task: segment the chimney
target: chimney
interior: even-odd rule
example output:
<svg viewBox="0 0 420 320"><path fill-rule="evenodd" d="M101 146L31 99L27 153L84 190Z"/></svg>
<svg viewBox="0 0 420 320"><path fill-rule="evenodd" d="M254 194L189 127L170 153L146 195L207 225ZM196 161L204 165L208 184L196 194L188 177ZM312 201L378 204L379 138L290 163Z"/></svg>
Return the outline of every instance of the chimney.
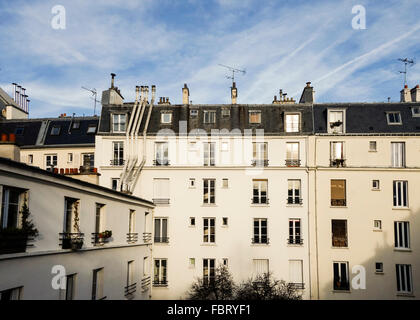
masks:
<svg viewBox="0 0 420 320"><path fill-rule="evenodd" d="M232 102L230 103L234 104L237 104L237 100L238 94L236 86L236 84L234 81L233 84L231 88L231 96Z"/></svg>
<svg viewBox="0 0 420 320"><path fill-rule="evenodd" d="M152 85L152 98L151 98L153 103L154 103L156 95L156 86L154 85Z"/></svg>
<svg viewBox="0 0 420 320"><path fill-rule="evenodd" d="M400 92L400 102L411 102L411 97L410 90L406 84L403 89Z"/></svg>
<svg viewBox="0 0 420 320"><path fill-rule="evenodd" d="M411 94L411 101L414 102L420 102L420 87L419 85L415 85L417 86L410 90Z"/></svg>
<svg viewBox="0 0 420 320"><path fill-rule="evenodd" d="M111 88L114 88L114 79L116 75L115 73L111 73L111 79L112 77L111 82Z"/></svg>
<svg viewBox="0 0 420 320"><path fill-rule="evenodd" d="M136 89L134 90L136 90L135 101L137 103L139 99L139 88L141 87L137 86L136 85Z"/></svg>
<svg viewBox="0 0 420 320"><path fill-rule="evenodd" d="M189 103L189 89L187 85L188 84L184 84L184 88L182 90L182 101L184 102L181 102L185 105Z"/></svg>
<svg viewBox="0 0 420 320"><path fill-rule="evenodd" d="M305 87L302 93L299 103L314 103L315 101L315 90L314 92L312 85L311 87L311 82L307 82Z"/></svg>

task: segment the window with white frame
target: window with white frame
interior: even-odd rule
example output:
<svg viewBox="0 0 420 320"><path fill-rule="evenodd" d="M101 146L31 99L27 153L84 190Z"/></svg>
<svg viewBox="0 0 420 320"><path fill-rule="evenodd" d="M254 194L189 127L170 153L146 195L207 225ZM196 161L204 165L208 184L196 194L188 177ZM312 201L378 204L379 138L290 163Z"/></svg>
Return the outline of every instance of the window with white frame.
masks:
<svg viewBox="0 0 420 320"><path fill-rule="evenodd" d="M300 114L285 114L285 132L291 133L294 132L299 132L300 130Z"/></svg>
<svg viewBox="0 0 420 320"><path fill-rule="evenodd" d="M407 208L408 206L408 182L406 181L393 181L393 206L397 208Z"/></svg>
<svg viewBox="0 0 420 320"><path fill-rule="evenodd" d="M396 268L397 288L397 292L403 294L411 294L413 290L412 279L412 269L411 265L407 264L396 264Z"/></svg>
<svg viewBox="0 0 420 320"><path fill-rule="evenodd" d="M304 287L303 274L303 260L289 260L289 284L290 284L295 288L299 289L303 289Z"/></svg>
<svg viewBox="0 0 420 320"><path fill-rule="evenodd" d="M25 190L21 189L3 186L2 198L1 211L1 218L0 229L5 229L9 228L12 229L20 227L20 212L23 202L26 198Z"/></svg>
<svg viewBox="0 0 420 320"><path fill-rule="evenodd" d="M155 165L158 166L164 166L169 165L168 150L168 142L156 142L155 145Z"/></svg>
<svg viewBox="0 0 420 320"><path fill-rule="evenodd" d="M112 117L112 128L114 133L123 132L127 131L126 130L126 114L113 114Z"/></svg>
<svg viewBox="0 0 420 320"><path fill-rule="evenodd" d="M215 166L215 143L211 142L205 142L204 144L203 142L204 154L204 166Z"/></svg>
<svg viewBox="0 0 420 320"><path fill-rule="evenodd" d="M222 117L227 118L225 117L230 117L230 109L226 108L222 108L222 109L221 113Z"/></svg>
<svg viewBox="0 0 420 320"><path fill-rule="evenodd" d="M223 178L222 181L222 188L226 188L225 189L229 187L229 179L225 178Z"/></svg>
<svg viewBox="0 0 420 320"><path fill-rule="evenodd" d="M196 186L195 182L195 178L190 178L189 181L189 188L195 188Z"/></svg>
<svg viewBox="0 0 420 320"><path fill-rule="evenodd" d="M412 107L412 116L415 117L420 117L420 107L418 106L414 107Z"/></svg>
<svg viewBox="0 0 420 320"><path fill-rule="evenodd" d="M203 218L203 242L206 243L215 243L215 218Z"/></svg>
<svg viewBox="0 0 420 320"><path fill-rule="evenodd" d="M57 154L50 154L52 155L47 155L45 156L46 164L46 170L49 171L53 171L53 168L57 167L57 164L58 158Z"/></svg>
<svg viewBox="0 0 420 320"><path fill-rule="evenodd" d="M252 203L255 204L268 204L268 196L267 198L268 190L268 180L264 179L254 179L253 182L253 194Z"/></svg>
<svg viewBox="0 0 420 320"><path fill-rule="evenodd" d="M215 265L216 261L215 259L211 259L205 258L207 259L203 259L203 284L205 285L209 285L213 283L214 283L215 277Z"/></svg>
<svg viewBox="0 0 420 320"><path fill-rule="evenodd" d="M337 220L339 219L334 219L330 221L332 222L332 247L348 247L348 241L347 224L347 220L343 219Z"/></svg>
<svg viewBox="0 0 420 320"><path fill-rule="evenodd" d="M215 204L215 179L204 179L203 182L203 203L206 204Z"/></svg>
<svg viewBox="0 0 420 320"><path fill-rule="evenodd" d="M154 274L153 285L156 286L167 286L168 282L167 277L167 259L154 259Z"/></svg>
<svg viewBox="0 0 420 320"><path fill-rule="evenodd" d="M387 120L388 125L401 125L402 123L401 116L400 112L386 112Z"/></svg>
<svg viewBox="0 0 420 320"><path fill-rule="evenodd" d="M72 233L80 233L80 230L77 229L77 225L75 222L76 217L74 212L78 211L79 205L79 199L69 198L70 197L65 197L65 203L64 222L64 226L63 233L69 234ZM70 249L66 247L70 244L69 243L63 242L63 249Z"/></svg>
<svg viewBox="0 0 420 320"><path fill-rule="evenodd" d="M291 167L296 167L300 166L299 151L299 143L297 142L287 142L286 145L286 166Z"/></svg>
<svg viewBox="0 0 420 320"><path fill-rule="evenodd" d="M190 227L195 227L196 222L195 217L190 217L189 222L190 220Z"/></svg>
<svg viewBox="0 0 420 320"><path fill-rule="evenodd" d="M116 166L120 166L124 165L124 142L122 141L117 141L113 142L113 158L111 161L111 165Z"/></svg>
<svg viewBox="0 0 420 320"><path fill-rule="evenodd" d="M155 225L154 234L154 242L157 243L165 243L169 242L168 233L168 219L166 218L155 218L154 221Z"/></svg>
<svg viewBox="0 0 420 320"><path fill-rule="evenodd" d="M216 121L216 111L203 110L203 123L206 124L214 124Z"/></svg>
<svg viewBox="0 0 420 320"><path fill-rule="evenodd" d="M96 203L95 210L95 242L99 242L100 239L103 239L101 238L99 238L99 234L105 230L105 205L103 204Z"/></svg>
<svg viewBox="0 0 420 320"><path fill-rule="evenodd" d="M380 190L380 181L378 180L372 180L372 190Z"/></svg>
<svg viewBox="0 0 420 320"><path fill-rule="evenodd" d="M105 299L103 291L104 283L104 268L101 268L93 270L92 290L92 300L101 300Z"/></svg>
<svg viewBox="0 0 420 320"><path fill-rule="evenodd" d="M169 204L170 202L170 179L168 178L156 178L153 180L154 184L154 193L153 202L156 204Z"/></svg>
<svg viewBox="0 0 420 320"><path fill-rule="evenodd" d="M72 163L73 161L73 153L68 153L67 163L68 161L68 163Z"/></svg>
<svg viewBox="0 0 420 320"><path fill-rule="evenodd" d="M345 115L343 110L328 110L328 133L344 133L345 131L345 125L344 123L345 119Z"/></svg>
<svg viewBox="0 0 420 320"><path fill-rule="evenodd" d="M130 292L131 287L135 286L136 282L135 281L135 261L133 260L127 262L127 266L126 285L126 292L127 294L131 294L134 292Z"/></svg>
<svg viewBox="0 0 420 320"><path fill-rule="evenodd" d="M377 142L375 141L369 141L369 151L372 152L376 152L377 150Z"/></svg>
<svg viewBox="0 0 420 320"><path fill-rule="evenodd" d="M249 113L249 123L253 124L257 124L261 123L261 111L259 110L250 110Z"/></svg>
<svg viewBox="0 0 420 320"><path fill-rule="evenodd" d="M269 273L269 260L267 259L253 259L253 273L254 279L262 276Z"/></svg>
<svg viewBox="0 0 420 320"><path fill-rule="evenodd" d="M16 300L20 300L22 299L22 295L23 287L15 287L17 288L13 288L5 290L0 291L0 301L7 301Z"/></svg>
<svg viewBox="0 0 420 320"><path fill-rule="evenodd" d="M268 143L266 142L254 142L253 145L253 165L262 166L267 166L268 164Z"/></svg>
<svg viewBox="0 0 420 320"><path fill-rule="evenodd" d="M300 219L292 218L294 219L289 219L289 234L288 243L291 244L295 244L299 245L303 243L303 239L301 237L301 219Z"/></svg>
<svg viewBox="0 0 420 320"><path fill-rule="evenodd" d="M257 244L269 244L268 233L267 219L263 218L255 218L253 222L253 236L252 243Z"/></svg>
<svg viewBox="0 0 420 320"><path fill-rule="evenodd" d="M302 204L301 193L301 180L295 179L289 179L288 182L288 193L287 204Z"/></svg>
<svg viewBox="0 0 420 320"><path fill-rule="evenodd" d="M129 224L128 233L131 234L135 234L136 230L135 219L136 221L136 211L130 209L129 214Z"/></svg>
<svg viewBox="0 0 420 320"><path fill-rule="evenodd" d="M405 142L391 142L391 163L392 167L405 167Z"/></svg>
<svg viewBox="0 0 420 320"><path fill-rule="evenodd" d="M395 248L405 249L409 249L410 247L410 233L409 222L405 221L398 221L394 222L394 236Z"/></svg>
<svg viewBox="0 0 420 320"><path fill-rule="evenodd" d="M170 124L172 121L172 113L170 112L162 112L161 115L161 123L164 124Z"/></svg>
<svg viewBox="0 0 420 320"><path fill-rule="evenodd" d="M350 290L349 275L349 267L348 262L334 262L333 265L333 289L336 290L343 290L348 291Z"/></svg>
<svg viewBox="0 0 420 320"><path fill-rule="evenodd" d="M335 141L330 143L330 166L335 166L340 167L338 166L344 167L345 165L344 147L345 143L343 142L339 142Z"/></svg>

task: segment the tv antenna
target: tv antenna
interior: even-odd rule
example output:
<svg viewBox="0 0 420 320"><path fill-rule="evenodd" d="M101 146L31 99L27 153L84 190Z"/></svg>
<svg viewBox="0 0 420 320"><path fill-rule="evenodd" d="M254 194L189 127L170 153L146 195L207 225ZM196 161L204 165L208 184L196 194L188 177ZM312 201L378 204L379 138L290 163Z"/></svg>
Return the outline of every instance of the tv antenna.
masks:
<svg viewBox="0 0 420 320"><path fill-rule="evenodd" d="M218 65L228 69L233 74L230 76L226 76L227 79L231 79L233 84L235 81L235 73L242 73L244 75L246 74L246 70L243 70L237 69L233 67L221 64Z"/></svg>
<svg viewBox="0 0 420 320"><path fill-rule="evenodd" d="M92 93L92 97L94 101L94 117L96 114L96 102L100 102L97 99L97 92L95 88L91 89L87 88L83 86L81 88Z"/></svg>
<svg viewBox="0 0 420 320"><path fill-rule="evenodd" d="M407 65L412 66L416 63L415 62L413 59L403 58L398 58L399 61L404 63L404 71L399 71L399 73L404 74L404 88L407 84Z"/></svg>

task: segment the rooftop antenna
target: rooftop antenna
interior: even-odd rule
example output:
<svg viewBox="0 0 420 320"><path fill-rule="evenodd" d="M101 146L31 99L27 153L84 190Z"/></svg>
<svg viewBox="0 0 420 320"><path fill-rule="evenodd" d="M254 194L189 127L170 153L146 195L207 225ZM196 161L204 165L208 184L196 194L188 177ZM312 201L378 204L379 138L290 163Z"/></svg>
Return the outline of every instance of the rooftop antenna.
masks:
<svg viewBox="0 0 420 320"><path fill-rule="evenodd" d="M404 74L404 88L407 84L407 65L412 66L416 63L415 62L413 59L403 58L398 58L399 61L404 63L404 71L399 71L399 73Z"/></svg>
<svg viewBox="0 0 420 320"><path fill-rule="evenodd" d="M97 92L95 88L91 89L85 88L87 87L82 86L81 88L92 93L93 98L94 102L94 117L96 114L96 104L97 100L99 102L97 99Z"/></svg>
<svg viewBox="0 0 420 320"><path fill-rule="evenodd" d="M244 75L246 74L246 70L243 70L237 69L233 67L221 64L218 65L228 69L233 74L230 76L226 76L227 79L231 79L233 84L235 81L235 72L238 73L238 72L243 74Z"/></svg>

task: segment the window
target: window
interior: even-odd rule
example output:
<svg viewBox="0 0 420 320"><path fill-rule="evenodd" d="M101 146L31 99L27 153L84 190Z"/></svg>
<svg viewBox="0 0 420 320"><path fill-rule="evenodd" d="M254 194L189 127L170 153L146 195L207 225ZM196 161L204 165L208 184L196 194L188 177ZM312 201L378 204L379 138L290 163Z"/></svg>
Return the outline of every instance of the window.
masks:
<svg viewBox="0 0 420 320"><path fill-rule="evenodd" d="M228 226L228 217L223 217L222 220L222 225L224 226Z"/></svg>
<svg viewBox="0 0 420 320"><path fill-rule="evenodd" d="M126 280L125 297L130 296L135 293L136 289L135 274L135 261L133 260L127 262L127 271Z"/></svg>
<svg viewBox="0 0 420 320"><path fill-rule="evenodd" d="M380 184L379 180L372 180L372 190L380 190Z"/></svg>
<svg viewBox="0 0 420 320"><path fill-rule="evenodd" d="M405 143L403 142L392 142L391 145L391 163L392 167L401 167L399 168L405 167Z"/></svg>
<svg viewBox="0 0 420 320"><path fill-rule="evenodd" d="M253 194L252 203L255 204L268 204L267 192L268 184L268 180L254 179L253 182Z"/></svg>
<svg viewBox="0 0 420 320"><path fill-rule="evenodd" d="M167 259L155 259L154 262L154 274L153 285L156 286L167 286L168 283L167 278Z"/></svg>
<svg viewBox="0 0 420 320"><path fill-rule="evenodd" d="M124 142L120 141L116 142L113 142L113 158L111 161L111 165L117 166L121 166L124 165Z"/></svg>
<svg viewBox="0 0 420 320"><path fill-rule="evenodd" d="M76 224L75 217L76 219L75 212L77 211L79 212L79 199L69 198L66 197L65 200L64 224L64 226L63 233L68 234L72 234L70 233L76 234L76 233L80 234L80 230L78 229L78 225ZM68 249L71 245L70 241L63 241L63 249ZM70 238L66 237L67 240L70 240ZM72 239L75 235L72 235Z"/></svg>
<svg viewBox="0 0 420 320"><path fill-rule="evenodd" d="M227 178L223 178L222 181L222 188L228 188L229 186L229 180Z"/></svg>
<svg viewBox="0 0 420 320"><path fill-rule="evenodd" d="M408 182L406 181L393 181L393 206L397 208L407 208L408 206Z"/></svg>
<svg viewBox="0 0 420 320"><path fill-rule="evenodd" d="M345 132L344 127L344 111L336 111L328 110L328 119L329 117L328 124L328 133L332 133L336 134Z"/></svg>
<svg viewBox="0 0 420 320"><path fill-rule="evenodd" d="M190 117L192 118L196 118L198 115L198 110L194 109L192 110L190 110Z"/></svg>
<svg viewBox="0 0 420 320"><path fill-rule="evenodd" d="M301 193L301 180L288 180L288 193L287 204L302 204Z"/></svg>
<svg viewBox="0 0 420 320"><path fill-rule="evenodd" d="M167 178L155 178L154 181L154 193L153 202L156 204L169 204L170 202L170 180Z"/></svg>
<svg viewBox="0 0 420 320"><path fill-rule="evenodd" d="M374 230L377 231L381 231L382 229L382 221L380 220L374 220Z"/></svg>
<svg viewBox="0 0 420 320"><path fill-rule="evenodd" d="M129 213L129 228L128 233L130 234L134 234L135 232L135 220L136 214L135 210L130 210Z"/></svg>
<svg viewBox="0 0 420 320"><path fill-rule="evenodd" d="M22 296L22 291L23 287L18 287L16 288L9 289L1 291L0 292L0 301L20 300L21 300Z"/></svg>
<svg viewBox="0 0 420 320"><path fill-rule="evenodd" d="M215 143L211 143L207 142L203 144L204 152L204 166L215 166Z"/></svg>
<svg viewBox="0 0 420 320"><path fill-rule="evenodd" d="M189 188L195 188L195 179L194 178L190 178L189 181Z"/></svg>
<svg viewBox="0 0 420 320"><path fill-rule="evenodd" d="M168 223L168 219L166 218L155 218L154 220L155 224L154 237L154 242L157 243L165 243L169 242L167 227Z"/></svg>
<svg viewBox="0 0 420 320"><path fill-rule="evenodd" d="M203 242L206 243L215 243L215 218L203 218Z"/></svg>
<svg viewBox="0 0 420 320"><path fill-rule="evenodd" d="M257 219L254 219L253 228L253 232L254 238L253 236L252 243L255 244L268 244L269 240L267 236L267 219L255 218Z"/></svg>
<svg viewBox="0 0 420 320"><path fill-rule="evenodd" d="M75 121L74 123L73 121L72 128L73 129L79 129L80 127L80 121Z"/></svg>
<svg viewBox="0 0 420 320"><path fill-rule="evenodd" d="M73 161L73 153L68 153L68 157L67 161L68 163L72 163Z"/></svg>
<svg viewBox="0 0 420 320"><path fill-rule="evenodd" d="M333 281L333 289L336 290L343 290L348 291L350 290L349 279L349 273L348 262L334 262L333 265L333 272L334 276Z"/></svg>
<svg viewBox="0 0 420 320"><path fill-rule="evenodd" d="M347 230L347 220L332 220L332 246L335 247L348 247Z"/></svg>
<svg viewBox="0 0 420 320"><path fill-rule="evenodd" d="M400 112L388 112L386 113L387 117L387 121L388 125L401 125L402 123Z"/></svg>
<svg viewBox="0 0 420 320"><path fill-rule="evenodd" d="M415 117L420 117L420 107L418 106L416 107L412 107L412 116Z"/></svg>
<svg viewBox="0 0 420 320"><path fill-rule="evenodd" d="M254 165L261 166L267 166L268 164L268 143L266 142L254 142L253 145L253 160L252 164Z"/></svg>
<svg viewBox="0 0 420 320"><path fill-rule="evenodd" d="M116 191L118 190L119 180L119 178L112 178L111 181L112 189Z"/></svg>
<svg viewBox="0 0 420 320"><path fill-rule="evenodd" d="M24 127L17 127L15 130L15 134L18 135L22 135L24 132Z"/></svg>
<svg viewBox="0 0 420 320"><path fill-rule="evenodd" d="M92 292L92 300L102 300L105 298L103 292L104 271L104 268L101 268L93 270Z"/></svg>
<svg viewBox="0 0 420 320"><path fill-rule="evenodd" d="M21 202L24 192L22 189L11 188L7 187L3 187L3 191L1 211L1 222L0 229L12 228L19 228L20 226L19 219L20 221L20 207Z"/></svg>
<svg viewBox="0 0 420 320"><path fill-rule="evenodd" d="M289 142L287 143L286 144L286 166L291 167L299 167L300 165L299 152L299 143L295 142Z"/></svg>
<svg viewBox="0 0 420 320"><path fill-rule="evenodd" d="M51 130L51 133L49 134L54 135L59 135L60 133L60 128L62 127L58 126L53 126Z"/></svg>
<svg viewBox="0 0 420 320"><path fill-rule="evenodd" d="M303 244L303 241L301 237L301 220L299 219L289 219L289 234L288 243L291 244L299 244L297 245Z"/></svg>
<svg viewBox="0 0 420 320"><path fill-rule="evenodd" d="M83 154L83 167L88 168L93 168L94 166L94 153L90 153L88 154Z"/></svg>
<svg viewBox="0 0 420 320"><path fill-rule="evenodd" d="M250 110L249 113L249 123L253 124L257 124L261 123L261 111L257 110Z"/></svg>
<svg viewBox="0 0 420 320"><path fill-rule="evenodd" d="M228 258L223 258L222 260L223 266L228 267Z"/></svg>
<svg viewBox="0 0 420 320"><path fill-rule="evenodd" d="M285 132L299 132L300 124L300 114L286 114L285 117Z"/></svg>
<svg viewBox="0 0 420 320"><path fill-rule="evenodd" d="M213 283L214 283L215 277L215 259L203 259L203 284L205 285L209 285Z"/></svg>
<svg viewBox="0 0 420 320"><path fill-rule="evenodd" d="M203 203L206 204L215 204L215 179L204 179L203 182Z"/></svg>
<svg viewBox="0 0 420 320"><path fill-rule="evenodd" d="M33 156L34 155L30 154L28 156L28 164L33 164Z"/></svg>
<svg viewBox="0 0 420 320"><path fill-rule="evenodd" d="M95 125L89 125L87 130L87 134L95 134L96 132L96 130L97 126Z"/></svg>
<svg viewBox="0 0 420 320"><path fill-rule="evenodd" d="M150 273L149 268L150 264L149 266L149 257L147 256L145 257L143 257L143 278L149 276Z"/></svg>
<svg viewBox="0 0 420 320"><path fill-rule="evenodd" d="M254 279L263 275L269 273L269 260L267 259L253 259L253 273Z"/></svg>
<svg viewBox="0 0 420 320"><path fill-rule="evenodd" d="M343 167L345 166L344 149L344 142L331 142L330 147L330 166Z"/></svg>
<svg viewBox="0 0 420 320"><path fill-rule="evenodd" d="M375 272L378 273L383 273L383 263L381 262L375 262Z"/></svg>
<svg viewBox="0 0 420 320"><path fill-rule="evenodd" d="M158 166L164 166L169 165L168 154L168 143L166 142L156 142L155 145L155 165Z"/></svg>
<svg viewBox="0 0 420 320"><path fill-rule="evenodd" d="M189 258L189 267L191 268L195 268L195 258Z"/></svg>
<svg viewBox="0 0 420 320"><path fill-rule="evenodd" d="M112 117L112 124L113 132L117 133L120 132L125 132L126 130L126 114L113 114Z"/></svg>
<svg viewBox="0 0 420 320"><path fill-rule="evenodd" d="M375 141L370 141L369 144L369 151L372 152L376 152L377 150L377 142Z"/></svg>
<svg viewBox="0 0 420 320"><path fill-rule="evenodd" d="M52 154L54 155L46 155L45 160L46 158L46 170L49 171L53 171L53 167L54 169L57 165L57 162L58 158L56 154Z"/></svg>
<svg viewBox="0 0 420 320"><path fill-rule="evenodd" d="M347 205L346 200L346 180L331 180L331 206L345 206Z"/></svg>
<svg viewBox="0 0 420 320"><path fill-rule="evenodd" d="M164 124L170 124L172 121L172 113L167 112L163 112L162 114L161 112L161 123Z"/></svg>
<svg viewBox="0 0 420 320"><path fill-rule="evenodd" d="M195 218L194 217L190 217L190 225L191 227L195 227Z"/></svg>
<svg viewBox="0 0 420 320"><path fill-rule="evenodd" d="M105 214L104 207L106 207L102 204L96 203L95 214L95 230L96 236L105 230L104 215ZM96 239L99 240L99 239L100 238Z"/></svg>
<svg viewBox="0 0 420 320"><path fill-rule="evenodd" d="M216 111L210 111L207 110L203 111L203 123L206 124L214 124L216 119Z"/></svg>
<svg viewBox="0 0 420 320"><path fill-rule="evenodd" d="M410 237L409 222L401 221L396 221L398 222L394 222L394 232L395 244L395 248L405 249L409 249L410 247Z"/></svg>
<svg viewBox="0 0 420 320"><path fill-rule="evenodd" d="M76 275L77 274L71 274L73 275L68 275L66 278L66 283L65 296L65 300L74 300L75 296Z"/></svg>
<svg viewBox="0 0 420 320"><path fill-rule="evenodd" d="M289 284L290 284L295 288L299 289L303 289L304 287L303 274L303 261L301 260L289 260Z"/></svg>
<svg viewBox="0 0 420 320"><path fill-rule="evenodd" d="M223 118L231 117L230 116L230 109L224 108L223 107L221 113Z"/></svg>
<svg viewBox="0 0 420 320"><path fill-rule="evenodd" d="M405 264L396 264L396 269L397 287L397 291L398 293L407 294L411 294L412 292L412 274L411 265Z"/></svg>

